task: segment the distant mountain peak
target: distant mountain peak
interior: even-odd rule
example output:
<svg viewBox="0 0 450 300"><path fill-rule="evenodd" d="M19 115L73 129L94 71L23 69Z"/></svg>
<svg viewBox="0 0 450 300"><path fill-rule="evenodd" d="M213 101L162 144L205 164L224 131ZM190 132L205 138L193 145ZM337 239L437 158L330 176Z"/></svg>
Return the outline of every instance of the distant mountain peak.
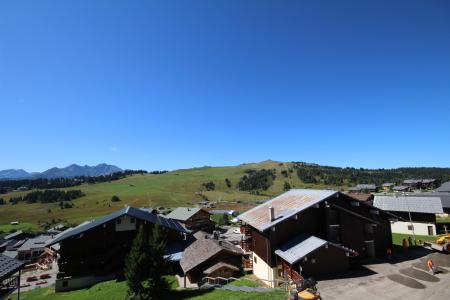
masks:
<svg viewBox="0 0 450 300"><path fill-rule="evenodd" d="M77 164L72 164L66 167L62 168L54 167L47 170L41 173L29 173L24 170L20 169L12 169L0 171L0 179L14 179L37 178L68 178L84 176L88 177L89 176L93 177L97 176L106 175L110 175L110 174L123 171L122 169L116 166L107 164L106 163L102 163L95 166L89 166L87 165L81 166Z"/></svg>

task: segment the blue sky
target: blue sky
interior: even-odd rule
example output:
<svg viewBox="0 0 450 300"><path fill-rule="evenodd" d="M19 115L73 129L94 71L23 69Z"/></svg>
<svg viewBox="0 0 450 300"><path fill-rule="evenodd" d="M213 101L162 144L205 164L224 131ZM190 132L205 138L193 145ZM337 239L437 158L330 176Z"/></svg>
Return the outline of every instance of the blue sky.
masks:
<svg viewBox="0 0 450 300"><path fill-rule="evenodd" d="M32 171L76 163L82 164L113 163L123 168L170 169L209 165L230 165L266 159L315 162L328 165L366 167L427 166L450 166L450 1L232 1L0 1L0 169L21 168Z"/></svg>

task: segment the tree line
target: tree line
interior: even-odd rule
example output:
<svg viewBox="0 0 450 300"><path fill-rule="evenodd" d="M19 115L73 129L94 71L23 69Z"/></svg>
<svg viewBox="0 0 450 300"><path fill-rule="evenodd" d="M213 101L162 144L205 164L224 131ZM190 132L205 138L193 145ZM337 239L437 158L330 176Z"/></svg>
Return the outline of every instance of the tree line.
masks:
<svg viewBox="0 0 450 300"><path fill-rule="evenodd" d="M84 196L85 194L80 190L71 190L67 191L59 190L46 190L42 191L35 191L25 194L27 195L16 197L10 197L10 203L15 204L20 202L33 203L52 203L57 202L70 201Z"/></svg>
<svg viewBox="0 0 450 300"><path fill-rule="evenodd" d="M82 176L70 178L56 178L52 179L42 178L27 179L13 180L0 180L0 194L4 194L16 189L23 188L30 189L44 189L65 188L69 187L78 186L84 183L94 184L97 183L108 182L118 180L130 175L139 174L163 174L169 172L165 170L161 171L150 171L150 172L143 170L124 170L126 171L116 172L109 175L93 176Z"/></svg>
<svg viewBox="0 0 450 300"><path fill-rule="evenodd" d="M403 180L410 179L436 179L439 184L450 180L450 168L435 168L427 167L407 168L385 169L343 168L338 167L322 166L304 163L294 163L294 167L300 180L305 183L335 185L352 185L364 183L370 183L378 185L388 182L396 184L401 184Z"/></svg>
<svg viewBox="0 0 450 300"><path fill-rule="evenodd" d="M266 190L272 185L273 181L276 177L276 170L272 169L265 169L257 170L251 169L245 171L246 175L241 178L237 185L237 188L242 191Z"/></svg>

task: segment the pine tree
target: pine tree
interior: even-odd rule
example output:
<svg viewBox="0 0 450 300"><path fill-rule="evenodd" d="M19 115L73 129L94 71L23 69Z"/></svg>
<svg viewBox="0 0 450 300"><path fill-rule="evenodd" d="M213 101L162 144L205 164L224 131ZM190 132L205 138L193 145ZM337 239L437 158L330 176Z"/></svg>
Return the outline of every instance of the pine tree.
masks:
<svg viewBox="0 0 450 300"><path fill-rule="evenodd" d="M168 258L165 257L166 245L166 236L164 231L158 223L153 228L151 237L148 239L148 234L141 225L141 227L133 242L132 247L125 261L125 267L124 274L127 281L128 289L128 299L137 300L148 300L161 299L161 295L165 293L169 288L168 284L163 276L168 270Z"/></svg>
<svg viewBox="0 0 450 300"><path fill-rule="evenodd" d="M166 236L165 232L157 222L153 229L149 244L149 251L151 259L148 267L149 275L147 282L148 291L149 299L160 299L163 294L169 289L169 285L162 275L167 274L168 263L168 259L165 255L166 247Z"/></svg>
<svg viewBox="0 0 450 300"><path fill-rule="evenodd" d="M125 261L125 267L124 274L127 282L128 288L128 295L129 299L145 299L146 290L146 286L144 284L144 280L148 277L148 273L146 267L149 263L149 247L148 238L142 225L133 241L131 249Z"/></svg>

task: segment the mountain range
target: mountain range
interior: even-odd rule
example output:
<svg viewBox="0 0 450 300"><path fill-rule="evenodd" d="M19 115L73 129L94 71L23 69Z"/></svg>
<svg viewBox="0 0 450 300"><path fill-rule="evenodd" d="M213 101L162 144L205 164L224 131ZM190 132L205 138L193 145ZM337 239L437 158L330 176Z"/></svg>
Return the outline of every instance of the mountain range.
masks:
<svg viewBox="0 0 450 300"><path fill-rule="evenodd" d="M82 166L75 164L73 164L63 168L59 168L55 167L47 170L43 172L35 172L31 173L26 171L22 169L9 169L0 171L0 179L12 179L16 180L20 179L37 178L67 178L83 176L95 176L108 175L117 172L123 171L122 169L116 166L103 163L95 166L87 166L89 165Z"/></svg>

